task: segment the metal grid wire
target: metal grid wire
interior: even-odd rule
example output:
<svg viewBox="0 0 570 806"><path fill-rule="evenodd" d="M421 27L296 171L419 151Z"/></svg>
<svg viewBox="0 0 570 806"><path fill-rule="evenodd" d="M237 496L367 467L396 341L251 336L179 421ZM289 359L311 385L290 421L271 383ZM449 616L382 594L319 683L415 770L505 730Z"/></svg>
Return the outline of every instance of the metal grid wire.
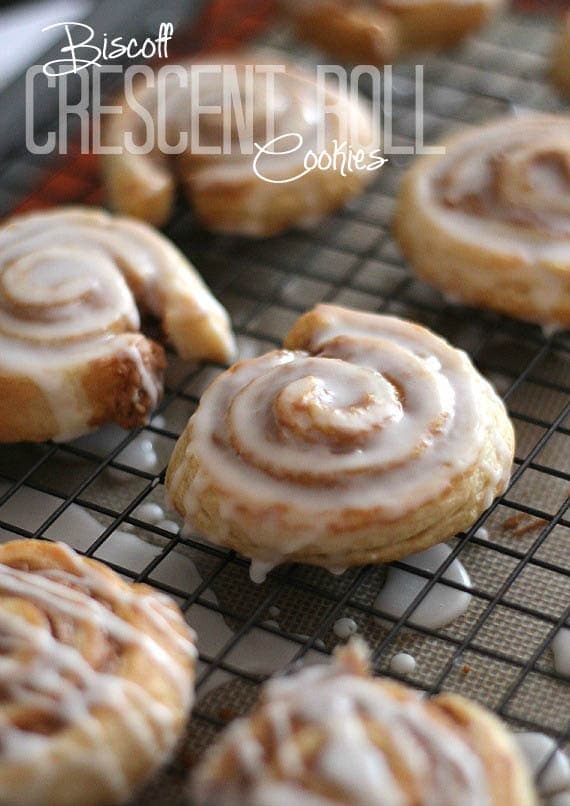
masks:
<svg viewBox="0 0 570 806"><path fill-rule="evenodd" d="M553 668L551 643L558 630L569 624L570 554L568 503L570 412L570 339L563 334L547 337L538 328L492 314L452 305L409 273L390 235L390 219L399 178L409 158L394 157L362 196L318 227L265 241L213 236L200 231L185 204L181 204L165 232L192 259L232 316L243 356L260 354L277 345L299 314L320 300L399 315L424 323L470 353L480 370L495 384L507 404L517 432L517 455L509 489L468 532L449 542L452 552L435 574L414 570L427 584L401 618L390 617L373 606L386 574L382 566L355 568L337 578L319 569L296 565L276 569L262 587L251 584L245 559L137 515L141 503L163 503L164 472L171 450L206 385L222 370L217 366L190 367L170 352L165 395L151 424L128 433L110 428L105 439L90 437L69 444L3 447L0 453L0 535L64 539L89 556L97 557L130 579L147 582L174 596L200 633L198 701L181 755L139 802L176 803L181 776L224 723L251 707L261 682L272 672L303 659L327 656L338 641L332 628L339 617L351 617L372 646L375 670L432 693L448 689L463 693L489 706L516 728L551 734L562 747L569 747L569 685ZM476 123L521 107L555 111L560 105L541 78L553 34L544 21L513 15L458 50L425 60L425 103L428 142L459 125ZM0 177L0 202L11 211L24 181L41 187L17 207L23 210L67 201L98 203L102 199L91 159L70 157L55 166L23 153L11 156ZM471 594L469 610L445 628L428 630L413 623L412 612L437 584ZM394 128L397 142L410 144L414 126L413 66L395 66ZM417 669L402 677L389 671L390 658L400 650L413 653ZM442 577L455 558L460 558L472 579L469 589ZM146 469L132 447L149 439L157 456L157 465ZM275 27L262 41L292 51L289 31ZM99 526L95 537L77 532L78 512L87 513ZM35 511L22 526L20 500ZM296 57L311 60L310 51L296 49Z"/></svg>

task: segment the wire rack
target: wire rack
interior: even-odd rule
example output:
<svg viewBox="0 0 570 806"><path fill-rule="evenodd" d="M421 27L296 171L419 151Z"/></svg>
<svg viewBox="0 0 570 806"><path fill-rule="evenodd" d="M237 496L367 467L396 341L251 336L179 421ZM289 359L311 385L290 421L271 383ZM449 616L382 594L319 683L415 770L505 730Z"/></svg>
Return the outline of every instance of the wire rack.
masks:
<svg viewBox="0 0 570 806"><path fill-rule="evenodd" d="M517 729L536 730L551 735L561 747L568 747L570 703L569 683L554 670L551 645L557 632L569 623L570 579L570 521L567 516L570 469L570 339L563 334L547 337L538 329L494 314L453 305L411 275L390 236L390 220L399 178L409 158L395 158L381 171L375 184L345 209L315 229L298 231L265 242L214 236L200 231L183 203L165 231L192 260L232 315L242 356L258 355L277 345L299 314L320 300L400 315L426 324L468 352L505 399L517 431L517 453L509 489L468 532L449 542L452 552L434 574L413 570L426 584L401 618L391 617L373 605L387 573L381 565L352 569L338 577L315 568L293 565L276 569L261 587L250 583L245 559L181 533L171 514L155 518L158 510L140 505L151 503L164 507L163 486L166 465L174 444L207 384L223 369L214 365L191 367L170 353L165 396L149 426L125 433L116 427L72 443L3 447L0 452L0 534L3 540L20 536L62 539L81 551L102 560L130 579L147 582L175 597L199 633L198 700L184 745L175 761L136 802L176 803L183 774L225 722L250 708L265 677L304 660L324 659L339 641L333 629L339 617L351 617L372 646L375 671L400 678L430 694L447 689L471 696L494 710ZM425 104L428 141L455 127L477 123L520 107L553 111L561 107L541 78L553 33L544 20L512 15L458 50L425 60ZM0 201L6 214L66 202L101 203L101 193L92 158L72 154L61 161L40 160L23 152L10 154L0 173ZM257 37L308 62L319 57L291 42L290 32L276 24L259 36L266 21L266 3L211 3L209 22L196 29L213 42ZM467 612L443 629L426 629L413 624L413 611L437 584L471 594ZM395 66L394 130L399 143L410 143L413 132L413 65ZM401 677L390 672L390 659L401 650L411 653L418 662L414 671ZM443 577L455 558L459 558L472 578L470 588ZM21 199L25 186L34 190Z"/></svg>

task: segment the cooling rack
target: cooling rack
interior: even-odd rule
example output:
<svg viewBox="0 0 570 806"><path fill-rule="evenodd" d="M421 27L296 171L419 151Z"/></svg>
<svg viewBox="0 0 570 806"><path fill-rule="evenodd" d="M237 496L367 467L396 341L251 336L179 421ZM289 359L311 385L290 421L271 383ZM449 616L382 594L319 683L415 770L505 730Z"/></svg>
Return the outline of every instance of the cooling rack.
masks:
<svg viewBox="0 0 570 806"><path fill-rule="evenodd" d="M395 156L362 196L318 227L259 242L202 233L182 202L165 231L196 265L233 317L242 356L257 355L277 345L299 314L320 300L404 316L428 325L468 353L505 399L517 433L516 459L509 488L468 532L449 542L451 552L435 573L413 570L426 584L401 617L391 617L373 604L387 576L385 567L356 568L338 576L297 564L276 569L262 586L249 582L247 562L235 554L200 542L196 535L182 534L174 517L148 504L163 506L163 476L173 445L199 400L200 393L222 368L212 365L193 368L170 353L165 396L149 426L129 432L114 428L72 443L3 447L0 451L0 534L3 539L21 536L64 540L86 554L99 558L130 579L144 581L174 596L200 634L198 702L178 759L142 795L138 803L177 803L183 770L196 759L222 725L251 706L265 677L303 661L326 658L339 641L334 628L340 618L351 618L372 646L375 671L397 677L429 694L448 689L468 695L491 708L515 728L546 733L561 747L569 747L570 690L567 682L553 667L552 640L569 621L570 561L568 486L570 475L570 340L567 334L545 336L539 328L450 303L410 274L390 236L390 219L400 176L410 158ZM425 59L426 139L505 113L562 108L542 78L553 33L547 22L513 14L457 50ZM0 204L3 214L70 202L94 204L102 201L94 160L73 150L64 159L39 159L13 147L5 153L0 174ZM319 56L293 43L288 29L271 23L270 2L214 2L180 41L186 50L255 39L310 63ZM444 628L430 629L414 624L413 612L438 585L470 595L468 611ZM411 143L414 124L413 64L395 66L394 131L399 144ZM415 670L402 676L390 671L390 659L403 650L415 656ZM457 558L468 570L471 586L448 579L446 573ZM141 20L153 4L141 4Z"/></svg>

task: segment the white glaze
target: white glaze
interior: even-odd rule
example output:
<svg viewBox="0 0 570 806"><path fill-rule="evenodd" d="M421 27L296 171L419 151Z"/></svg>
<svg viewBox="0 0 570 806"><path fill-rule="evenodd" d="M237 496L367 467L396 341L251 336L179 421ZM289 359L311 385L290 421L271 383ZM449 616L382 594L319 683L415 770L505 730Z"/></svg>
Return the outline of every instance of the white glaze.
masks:
<svg viewBox="0 0 570 806"><path fill-rule="evenodd" d="M412 673L416 667L416 662L413 656L407 653L398 653L392 657L390 661L390 671L396 674L404 675Z"/></svg>
<svg viewBox="0 0 570 806"><path fill-rule="evenodd" d="M116 798L121 801L128 792L127 783L117 758L106 746L93 709L101 705L115 712L127 733L136 741L138 750L151 764L175 743L177 715L133 681L114 674L111 667L97 670L73 643L60 641L50 624L71 624L74 631L98 631L117 646L119 655L131 646L137 646L175 687L184 711L191 706L191 689L185 666L176 654L170 654L147 634L122 619L118 614L126 604L132 611L140 610L158 632L169 635L173 647L185 657L197 657L193 641L173 630L175 615L161 593L140 594L117 588L108 579L85 564L61 543L73 571L56 569L30 572L0 564L0 590L6 596L25 600L49 618L44 622L31 622L7 608L0 608L3 652L0 665L0 683L10 702L18 708L36 710L61 720L65 728L76 729L83 734L84 744L75 743L73 763L89 766L113 791ZM4 764L16 763L23 758L34 764L34 776L20 783L19 803L34 803L45 786L49 791L49 782L56 769L51 753L58 741L58 730L53 737L23 731L11 722L7 711L0 715L0 736ZM18 656L22 652L32 652L37 662L23 662Z"/></svg>
<svg viewBox="0 0 570 806"><path fill-rule="evenodd" d="M254 535L260 549L256 559L273 563L286 560L288 553L307 548L320 533L329 533L329 565L347 549L335 536L344 510L355 510L373 523L401 518L446 491L451 481L478 461L493 424L483 398L495 397L490 385L475 372L467 356L426 330L396 318L363 314L331 306L319 306L326 324L314 335L309 349L318 355L280 350L239 364L217 378L204 394L192 421L192 439L169 483L170 493L182 483L189 458L195 455L201 467L183 496L189 522L200 507L200 495L211 486L218 492L221 519L208 538L224 544L230 521ZM506 487L511 452L498 433L493 434L497 457L480 467L489 479L489 498ZM281 539L285 527L288 541Z"/></svg>
<svg viewBox="0 0 570 806"><path fill-rule="evenodd" d="M346 640L357 632L358 627L356 623L353 619L346 617L337 620L333 626L333 631L336 636L342 640Z"/></svg>
<svg viewBox="0 0 570 806"><path fill-rule="evenodd" d="M138 507L133 514L137 519L151 523L156 524L163 520L164 520L165 514L163 508L155 502L145 502Z"/></svg>
<svg viewBox="0 0 570 806"><path fill-rule="evenodd" d="M162 529L173 534L177 534L179 531L179 525L174 521L169 519L165 519L158 522L157 526Z"/></svg>
<svg viewBox="0 0 570 806"><path fill-rule="evenodd" d="M570 678L570 628L560 628L552 641L552 649L554 657L554 664L556 671L560 674Z"/></svg>
<svg viewBox="0 0 570 806"><path fill-rule="evenodd" d="M255 584L261 584L265 583L267 577L271 570L279 564L279 560L272 561L252 560L250 564L249 573L251 581Z"/></svg>
<svg viewBox="0 0 570 806"><path fill-rule="evenodd" d="M170 325L183 313L198 322L210 317L216 325L228 329L227 356L232 355L233 347L226 313L210 294L197 274L170 242L140 222L112 217L101 211L77 208L69 208L15 217L0 229L0 371L20 377L29 377L43 392L58 423L57 440L70 439L88 430L93 411L82 386L82 376L91 362L116 357L132 365L139 373L138 387L133 388L133 400L143 391L148 395L150 409L156 404L161 387L160 381L146 366L141 351L144 344L137 333L140 323L135 298L145 309L162 318L165 329L183 355L193 340L190 332L178 340Z"/></svg>
<svg viewBox="0 0 570 806"><path fill-rule="evenodd" d="M412 612L407 621L429 629L440 629L460 616L467 610L471 597L469 593L455 589L438 582ZM376 609L395 618L400 618L429 582L429 578L390 566L385 583L374 604ZM441 544L409 556L401 563L433 573L437 571L451 552L448 546ZM459 560L455 559L441 577L445 579L470 587L470 580L468 574Z"/></svg>
<svg viewBox="0 0 570 806"><path fill-rule="evenodd" d="M560 793L570 793L570 759L561 749L555 750L556 744L552 738L537 732L522 732L514 734L516 739L529 767L530 772L534 776L538 775L549 757L555 751L544 772L540 776L537 782L540 794L545 798L549 798Z"/></svg>
<svg viewBox="0 0 570 806"><path fill-rule="evenodd" d="M263 748L251 731L249 720L240 719L231 725L214 751L214 756L229 751L235 760L235 774L230 781L210 776L207 764L198 771L193 788L198 806L267 806L289 806L293 803L330 805L333 799L315 794L299 783L305 776L305 761L293 739L294 725L310 725L324 737L312 761L309 780L320 779L324 785L338 789L341 800L354 806L377 806L380 792L383 802L396 806L407 802L405 794L382 753L369 738L365 725L370 722L387 731L402 764L409 765L415 778L420 779L423 802L428 806L484 806L490 802L482 763L460 736L429 716L419 695L405 702L398 701L371 679L350 673L355 664L362 663L361 651L353 643L348 651L352 657L345 668L342 661L329 666L313 666L289 677L270 680L264 689L260 706L274 735L276 764L284 780L276 781L264 759Z"/></svg>
<svg viewBox="0 0 570 806"><path fill-rule="evenodd" d="M299 644L255 627L244 636L231 651L227 658L233 665L251 674L269 675L289 665L299 649ZM234 632L226 623L223 616L215 609L219 603L214 591L207 589L200 598L213 605L212 609L195 603L187 613L187 621L200 637L200 645L205 655L216 657L234 637ZM59 499L24 486L0 508L0 519L34 532L61 503ZM125 533L123 525L113 533L98 550L96 557L121 567L141 571L157 557L158 547L134 535ZM80 551L86 551L101 534L105 528L82 507L71 503L45 533L49 538L62 540ZM151 577L188 595L202 584L202 578L191 558L175 549L163 558ZM15 534L0 528L0 542L14 540ZM0 481L0 496L5 492L9 485ZM322 657L316 653L309 653L310 660ZM277 617L279 612L271 607L270 616ZM201 687L200 696L205 694Z"/></svg>

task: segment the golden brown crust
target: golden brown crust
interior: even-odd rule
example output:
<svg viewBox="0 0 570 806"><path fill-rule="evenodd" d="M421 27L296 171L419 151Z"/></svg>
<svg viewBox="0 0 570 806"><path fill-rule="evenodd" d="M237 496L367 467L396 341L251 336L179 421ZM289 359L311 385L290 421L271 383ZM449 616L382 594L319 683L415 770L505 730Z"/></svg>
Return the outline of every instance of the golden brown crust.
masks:
<svg viewBox="0 0 570 806"><path fill-rule="evenodd" d="M273 237L297 224L311 225L335 211L363 189L364 178L356 173L343 176L334 172L313 171L290 184L272 185L252 178L249 182L231 185L222 183L212 185L206 188L196 189L191 182L185 185L185 192L203 226L213 231L248 234L258 237ZM256 217L253 222L250 207L255 196Z"/></svg>
<svg viewBox="0 0 570 806"><path fill-rule="evenodd" d="M507 118L446 138L439 144L446 149L443 155L428 155L417 159L404 177L400 190L394 223L394 233L403 253L420 276L449 295L453 299L547 326L566 327L570 326L570 260L567 234L557 235L555 230L536 231L506 220L493 219L492 214L479 218L479 214L459 207L456 224L452 227L447 216L455 214L453 205L433 199L432 177L453 159L461 165L458 149L466 149L471 141L477 146L479 156L486 141L504 132L504 152L527 130L531 147L539 146L541 136L545 138L545 154L551 148L550 133L560 132L560 160L564 160L564 136L561 123L570 131L570 117L537 115L519 119ZM479 236L465 235L465 228L478 225ZM543 209L537 208L537 215L545 217L550 212L546 202ZM549 252L549 244L559 245L558 251Z"/></svg>
<svg viewBox="0 0 570 806"><path fill-rule="evenodd" d="M373 802L371 792L383 794L379 802L395 802L411 806L423 803L486 803L490 806L534 806L536 798L530 778L514 739L496 716L477 704L455 694L443 694L428 700L419 699L418 693L394 681L373 678L355 662L365 649L360 641L353 641L339 652L333 666L302 670L289 678L268 683L252 713L231 726L206 754L193 777L192 793L199 806L214 806L222 796L225 806L247 806L271 800L270 792L279 804L317 797L319 803L344 806ZM246 764L251 757L259 760L255 766ZM342 702L342 716L334 716Z"/></svg>
<svg viewBox="0 0 570 806"><path fill-rule="evenodd" d="M83 365L70 367L66 373L67 398L72 398L85 414L85 431L113 421L124 428L133 428L145 424L157 401L149 392L149 378L151 388L161 388L166 359L162 346L141 335L134 334L127 341L128 349L100 358L96 358ZM39 442L55 438L65 427L65 411L56 412L43 388L29 376L0 373L0 442ZM146 371L146 379L141 378L141 367Z"/></svg>
<svg viewBox="0 0 570 806"><path fill-rule="evenodd" d="M143 585L131 585L96 561L80 557L65 546L36 540L23 540L0 545L0 617L6 638L14 648L11 656L21 685L10 695L3 680L4 697L0 706L6 752L0 760L0 800L6 804L33 803L37 806L107 805L122 802L158 765L173 748L182 731L191 704L194 663L193 635L173 602ZM40 663L43 671L52 673L52 707L42 706L36 696L44 684L39 678L32 686L34 663ZM12 757L7 750L17 741L20 755ZM77 674L77 692L68 685ZM71 677L66 681L62 670L67 668Z"/></svg>
<svg viewBox="0 0 570 806"><path fill-rule="evenodd" d="M480 0L476 2L454 2L454 0L424 0L414 3L405 2L401 3L396 0L383 0L382 7L388 12L394 15L399 30L400 40L405 51L412 51L422 49L435 49L451 47L489 22L493 15L505 6L504 0Z"/></svg>

